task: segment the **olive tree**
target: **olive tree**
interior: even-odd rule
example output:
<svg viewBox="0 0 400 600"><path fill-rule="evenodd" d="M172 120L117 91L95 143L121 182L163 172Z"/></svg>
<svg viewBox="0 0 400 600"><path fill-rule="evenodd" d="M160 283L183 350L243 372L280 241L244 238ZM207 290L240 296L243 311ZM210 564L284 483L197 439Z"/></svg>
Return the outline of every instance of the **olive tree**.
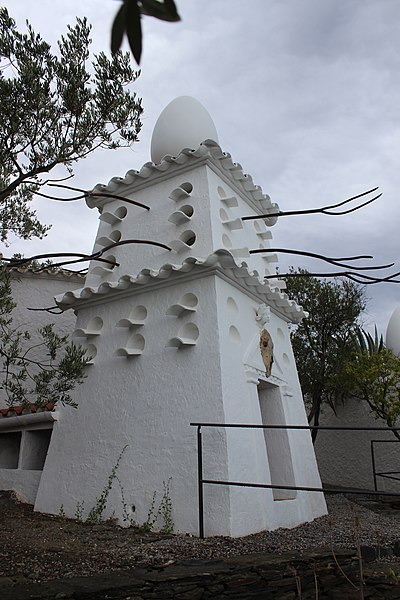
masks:
<svg viewBox="0 0 400 600"><path fill-rule="evenodd" d="M355 351L351 359L347 364L344 371L343 385L346 389L348 395L353 396L357 399L366 403L372 415L377 419L382 419L391 428L394 435L400 440L400 432L393 428L397 426L400 415L400 358L389 349L384 346L382 336L379 339L375 329L375 339L367 332L361 330L356 333L354 346Z"/></svg>
<svg viewBox="0 0 400 600"><path fill-rule="evenodd" d="M27 23L25 33L20 32L5 7L0 9L0 220L1 224L0 239L5 242L11 232L24 239L44 236L49 226L39 222L30 205L31 200L45 182L47 174L58 166L64 167L68 174L72 174L73 165L99 148L112 150L122 146L129 146L136 140L141 127L140 116L142 112L141 102L129 88L140 74L131 68L129 55L117 51L111 59L101 52L89 65L90 27L85 18L77 20L58 41L58 52L52 52L50 45Z"/></svg>
<svg viewBox="0 0 400 600"><path fill-rule="evenodd" d="M292 332L291 338L301 386L307 409L309 423L314 426L319 426L322 403L328 403L333 409L337 400L344 397L346 391L343 386L343 375L345 367L352 356L353 349L352 338L360 322L360 318L366 304L363 286L351 281L338 278L333 281L322 280L312 276L304 269L297 269L298 277L287 277L286 282L288 295L304 308L308 315ZM318 437L315 429L312 433L313 442ZM297 271L291 269L292 274Z"/></svg>
<svg viewBox="0 0 400 600"><path fill-rule="evenodd" d="M4 401L7 406L29 406L33 404L38 408L47 404L60 402L65 405L76 406L71 393L75 387L83 382L85 375L85 367L89 360L85 349L69 341L67 336L59 336L52 324L48 324L38 329L38 333L33 344L31 338L32 332L14 325L13 311L16 306L12 298L11 278L13 274L8 270L0 269L0 399Z"/></svg>

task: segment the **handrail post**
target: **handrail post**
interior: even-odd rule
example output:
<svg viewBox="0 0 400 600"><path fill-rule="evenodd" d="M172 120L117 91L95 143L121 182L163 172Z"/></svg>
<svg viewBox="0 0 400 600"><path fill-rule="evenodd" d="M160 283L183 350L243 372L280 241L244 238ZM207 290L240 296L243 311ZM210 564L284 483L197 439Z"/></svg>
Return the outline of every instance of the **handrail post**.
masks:
<svg viewBox="0 0 400 600"><path fill-rule="evenodd" d="M374 445L374 440L372 440L370 441L371 453L371 458L373 473L374 485L374 489L376 492L378 491L377 480L376 466L375 462Z"/></svg>
<svg viewBox="0 0 400 600"><path fill-rule="evenodd" d="M204 539L204 510L203 487L203 468L202 445L202 439L201 426L197 426L197 441L198 463L198 499L199 521L199 535L200 539Z"/></svg>

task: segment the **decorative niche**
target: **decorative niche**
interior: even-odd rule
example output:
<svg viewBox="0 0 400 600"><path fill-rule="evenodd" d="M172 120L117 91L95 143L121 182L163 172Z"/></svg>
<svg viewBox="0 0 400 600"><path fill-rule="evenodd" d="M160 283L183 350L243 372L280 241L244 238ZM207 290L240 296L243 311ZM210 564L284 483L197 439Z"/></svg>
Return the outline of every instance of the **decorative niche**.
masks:
<svg viewBox="0 0 400 600"><path fill-rule="evenodd" d="M103 236L97 239L96 242L99 245L104 247L118 242L121 240L122 235L120 231L116 229L115 229L107 236Z"/></svg>
<svg viewBox="0 0 400 600"><path fill-rule="evenodd" d="M92 365L95 364L95 360L97 353L97 349L95 345L93 344L88 344L86 348L86 353L89 358L88 365Z"/></svg>
<svg viewBox="0 0 400 600"><path fill-rule="evenodd" d="M176 188L170 193L169 198L177 202L188 198L193 190L193 185L189 182L183 182Z"/></svg>
<svg viewBox="0 0 400 600"><path fill-rule="evenodd" d="M273 253L267 253L261 257L264 260L268 263L276 263L278 262L278 258L277 254Z"/></svg>
<svg viewBox="0 0 400 600"><path fill-rule="evenodd" d="M237 196L227 196L227 195L224 189L220 186L217 187L217 192L222 203L229 208L236 207L238 206L238 201L236 197Z"/></svg>
<svg viewBox="0 0 400 600"><path fill-rule="evenodd" d="M259 221L254 221L254 228L257 235L258 236L262 239L272 239L272 233L268 230L266 230L264 223L263 221L262 225Z"/></svg>
<svg viewBox="0 0 400 600"><path fill-rule="evenodd" d="M177 336L169 340L166 346L168 348L178 348L188 347L196 345L199 335L199 330L196 324L190 322L184 324L180 329Z"/></svg>
<svg viewBox="0 0 400 600"><path fill-rule="evenodd" d="M117 349L115 353L116 356L133 357L138 356L142 354L145 346L145 340L143 336L139 333L132 333L129 337L125 346Z"/></svg>
<svg viewBox="0 0 400 600"><path fill-rule="evenodd" d="M185 230L178 239L171 241L169 244L172 248L174 250L178 253L188 250L195 244L196 238L196 234L190 230Z"/></svg>
<svg viewBox="0 0 400 600"><path fill-rule="evenodd" d="M243 223L240 217L235 219L231 219L223 220L221 218L221 223L229 229L230 231L243 229Z"/></svg>
<svg viewBox="0 0 400 600"><path fill-rule="evenodd" d="M127 215L127 209L125 206L121 206L114 211L106 211L101 214L99 218L100 220L105 222L111 225L114 225L121 222Z"/></svg>
<svg viewBox="0 0 400 600"><path fill-rule="evenodd" d="M87 337L96 336L100 335L103 327L103 321L101 317L97 316L89 320L87 326L84 328L79 328L74 331L74 335L80 337Z"/></svg>
<svg viewBox="0 0 400 600"><path fill-rule="evenodd" d="M109 255L102 257L108 260L115 264L112 264L104 262L100 265L96 266L91 270L91 274L98 275L102 277L105 276L109 275L116 267L116 259L115 255Z"/></svg>
<svg viewBox="0 0 400 600"><path fill-rule="evenodd" d="M181 225L181 224L189 222L193 216L194 210L193 206L189 205L183 205L179 210L172 213L168 218L168 220L176 225Z"/></svg>
<svg viewBox="0 0 400 600"><path fill-rule="evenodd" d="M147 317L147 311L146 306L140 305L133 308L128 318L122 318L116 323L116 327L123 327L127 328L143 326Z"/></svg>
<svg viewBox="0 0 400 600"><path fill-rule="evenodd" d="M178 317L182 316L189 313L196 312L198 304L198 299L196 295L192 293L186 293L180 300L177 304L172 305L166 310L166 315L170 315Z"/></svg>

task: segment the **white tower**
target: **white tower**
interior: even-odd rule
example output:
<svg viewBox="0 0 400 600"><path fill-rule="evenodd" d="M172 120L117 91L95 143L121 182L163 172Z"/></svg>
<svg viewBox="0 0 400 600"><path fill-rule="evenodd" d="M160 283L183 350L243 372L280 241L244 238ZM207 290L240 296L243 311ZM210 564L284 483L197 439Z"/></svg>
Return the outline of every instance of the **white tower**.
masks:
<svg viewBox="0 0 400 600"><path fill-rule="evenodd" d="M62 504L67 515L73 516L78 502L90 507L101 492L121 450L127 446L117 471L127 505L136 507L134 519L144 522L155 490L162 492L164 482L169 480L175 530L198 533L196 429L190 426L192 421L261 424L307 424L305 412L288 331L288 322L299 322L305 313L282 292L280 280L263 281L265 274L273 273L277 258L269 253L249 255L248 249L268 248L275 217L254 221L241 221L241 216L273 213L278 209L217 143L215 126L206 110L195 100L184 96L173 101L161 114L152 137L152 162L93 190L133 200L149 207L149 211L117 198L93 195L87 204L101 212L95 250L123 241L102 256L114 264L91 261L84 288L66 293L57 303L64 309L73 308L77 315L76 339L85 344L93 358L85 383L78 391L78 410L63 409L54 429L34 508L57 513ZM309 431L204 428L204 477L223 480L321 487ZM323 493L215 486L205 487L205 533L237 536L268 529L291 527L326 513ZM109 498L107 512L123 520L123 506L117 485ZM127 242L132 239L157 241L171 248ZM271 339L273 362L270 369Z"/></svg>

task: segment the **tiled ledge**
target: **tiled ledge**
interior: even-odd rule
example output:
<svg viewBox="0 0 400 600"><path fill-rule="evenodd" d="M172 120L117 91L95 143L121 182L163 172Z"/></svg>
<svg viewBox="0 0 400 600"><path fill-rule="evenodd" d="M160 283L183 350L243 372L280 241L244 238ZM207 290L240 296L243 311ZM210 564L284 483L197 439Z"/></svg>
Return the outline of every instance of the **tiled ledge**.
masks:
<svg viewBox="0 0 400 600"><path fill-rule="evenodd" d="M54 411L44 410L44 411L32 413L22 414L15 416L4 417L0 419L0 433L15 431L21 430L32 426L41 428L47 424L49 428L54 421L58 420L59 413Z"/></svg>

